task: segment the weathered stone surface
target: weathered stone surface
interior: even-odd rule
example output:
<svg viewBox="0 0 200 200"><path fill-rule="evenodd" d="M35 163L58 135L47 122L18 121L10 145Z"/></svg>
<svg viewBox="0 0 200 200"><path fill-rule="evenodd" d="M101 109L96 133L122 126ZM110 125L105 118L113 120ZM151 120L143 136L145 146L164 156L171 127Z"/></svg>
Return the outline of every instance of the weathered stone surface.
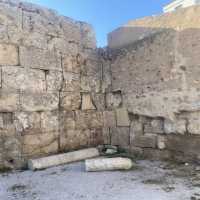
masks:
<svg viewBox="0 0 200 200"><path fill-rule="evenodd" d="M90 172L101 171L119 170L128 170L132 168L133 166L133 161L132 163L131 159L126 158L122 158L118 157L119 158L102 158L86 160L85 163L86 171Z"/></svg>
<svg viewBox="0 0 200 200"><path fill-rule="evenodd" d="M135 119L135 120L132 121L130 127L130 143L131 145L134 144L135 137L138 137L143 135L144 134L143 129L143 125L140 121Z"/></svg>
<svg viewBox="0 0 200 200"><path fill-rule="evenodd" d="M127 109L125 108L119 108L117 109L116 110L116 116L117 122L117 126L121 126L123 127L130 126L130 121Z"/></svg>
<svg viewBox="0 0 200 200"><path fill-rule="evenodd" d="M166 143L165 145L166 140L165 136L162 136L158 135L157 138L157 145L158 149L162 150L166 148Z"/></svg>
<svg viewBox="0 0 200 200"><path fill-rule="evenodd" d="M60 106L65 110L79 110L81 106L81 96L80 92L61 92L60 95Z"/></svg>
<svg viewBox="0 0 200 200"><path fill-rule="evenodd" d="M44 50L32 47L20 47L20 62L21 66L26 67L37 69L50 70L56 70L61 71L61 57L57 52L53 51Z"/></svg>
<svg viewBox="0 0 200 200"><path fill-rule="evenodd" d="M15 67L6 66L2 67L2 88L5 90L13 90L11 91L18 90L32 92L44 92L46 89L45 75L44 71L40 70L31 69L27 68Z"/></svg>
<svg viewBox="0 0 200 200"><path fill-rule="evenodd" d="M60 91L62 87L63 83L63 77L62 72L60 72L56 70L52 70L48 71L45 71L46 79L46 90L49 91Z"/></svg>
<svg viewBox="0 0 200 200"><path fill-rule="evenodd" d="M18 93L10 92L2 92L4 91L0 92L0 111L3 112L10 112L17 111L19 108L19 103L20 105L19 99L20 101L19 96L19 94Z"/></svg>
<svg viewBox="0 0 200 200"><path fill-rule="evenodd" d="M107 108L113 108L117 107L116 108L121 106L122 102L122 97L121 92L115 92L111 93L107 93L106 96L106 104Z"/></svg>
<svg viewBox="0 0 200 200"><path fill-rule="evenodd" d="M0 44L0 64L3 65L12 65L14 66L19 65L19 61L18 48L16 46L7 44Z"/></svg>
<svg viewBox="0 0 200 200"><path fill-rule="evenodd" d="M95 105L94 106L93 101L90 94L88 93L82 93L82 98L81 109L84 110L96 110Z"/></svg>
<svg viewBox="0 0 200 200"><path fill-rule="evenodd" d="M115 112L113 111L104 111L103 113L104 127L108 127L106 128L111 127L116 127L116 121Z"/></svg>
<svg viewBox="0 0 200 200"><path fill-rule="evenodd" d="M135 137L135 141L134 139L133 143L136 147L149 148L156 148L157 142L157 137L154 135L145 135L141 136Z"/></svg>
<svg viewBox="0 0 200 200"><path fill-rule="evenodd" d="M168 134L172 133L185 134L186 132L186 121L185 119L181 119L175 120L173 121L169 119L165 119L164 124L164 132Z"/></svg>
<svg viewBox="0 0 200 200"><path fill-rule="evenodd" d="M58 109L59 100L59 96L58 93L23 93L21 94L20 95L20 102L21 106L24 111L45 111L54 110Z"/></svg>
<svg viewBox="0 0 200 200"><path fill-rule="evenodd" d="M97 149L95 148L88 148L90 149L86 149L73 152L66 153L48 157L33 160L29 160L28 164L29 168L29 169L34 170L44 169L46 168L69 163L82 160L89 158L91 158L99 156L99 153Z"/></svg>
<svg viewBox="0 0 200 200"><path fill-rule="evenodd" d="M118 127L116 128L110 128L110 132L111 142L112 145L116 145L122 147L127 147L130 143L130 128L126 127Z"/></svg>
<svg viewBox="0 0 200 200"><path fill-rule="evenodd" d="M77 74L69 72L65 72L63 73L64 77L64 83L62 89L62 91L67 92L73 92L80 91L80 74Z"/></svg>
<svg viewBox="0 0 200 200"><path fill-rule="evenodd" d="M163 133L163 120L161 119L155 119L151 120L146 123L145 122L144 128L144 132L155 133Z"/></svg>

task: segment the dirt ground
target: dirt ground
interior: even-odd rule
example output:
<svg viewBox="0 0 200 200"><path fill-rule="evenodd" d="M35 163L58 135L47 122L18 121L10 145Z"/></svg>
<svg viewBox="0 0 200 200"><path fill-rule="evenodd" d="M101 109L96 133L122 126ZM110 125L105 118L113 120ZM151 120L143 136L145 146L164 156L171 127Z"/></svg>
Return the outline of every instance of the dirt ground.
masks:
<svg viewBox="0 0 200 200"><path fill-rule="evenodd" d="M137 161L137 167L131 170L127 171L101 172L86 173L84 167L84 162L61 166L37 172L26 171L0 174L0 200L82 200L160 200L200 200L200 167L192 165L179 164L163 162L141 161Z"/></svg>

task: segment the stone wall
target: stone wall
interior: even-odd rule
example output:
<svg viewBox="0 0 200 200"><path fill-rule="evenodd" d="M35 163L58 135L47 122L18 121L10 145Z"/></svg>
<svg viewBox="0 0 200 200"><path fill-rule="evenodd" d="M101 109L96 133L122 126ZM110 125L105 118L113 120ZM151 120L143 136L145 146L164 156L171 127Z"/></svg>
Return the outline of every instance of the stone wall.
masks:
<svg viewBox="0 0 200 200"><path fill-rule="evenodd" d="M102 61L99 57L96 47L95 35L90 25L63 16L59 16L55 11L49 10L32 4L6 0L0 0L0 91L0 167L17 168L24 166L28 158L33 158L91 146L95 146L102 143L102 136L104 100L101 89L107 87L102 85Z"/></svg>
<svg viewBox="0 0 200 200"><path fill-rule="evenodd" d="M110 132L111 144L116 144L127 149L131 152L158 159L162 158L169 159L191 160L200 161L200 92L199 88L200 82L200 73L199 69L200 63L199 59L200 45L199 39L200 31L198 28L187 28L179 30L166 28L159 29L143 38L134 39L130 44L119 48L113 48L112 43L110 52L112 85L111 90L108 96L113 96L115 100L114 111L117 124L111 127ZM168 19L169 15L162 15L162 20ZM148 31L148 26L140 25ZM131 29L132 35L135 29ZM151 32L152 28L150 25L149 29ZM160 19L155 17L155 21ZM186 17L190 18L189 13Z"/></svg>

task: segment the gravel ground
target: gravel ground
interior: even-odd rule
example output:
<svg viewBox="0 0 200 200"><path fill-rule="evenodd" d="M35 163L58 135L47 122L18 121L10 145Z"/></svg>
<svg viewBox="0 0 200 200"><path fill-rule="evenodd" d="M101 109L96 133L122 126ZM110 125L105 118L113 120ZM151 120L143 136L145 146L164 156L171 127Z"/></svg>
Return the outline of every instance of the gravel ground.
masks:
<svg viewBox="0 0 200 200"><path fill-rule="evenodd" d="M195 166L178 165L173 163L142 161L138 161L136 169L128 171L124 171L89 173L85 172L83 162L66 165L53 168L41 171L34 172L28 171L8 173L0 174L0 200L80 200L150 200L200 200L200 169Z"/></svg>

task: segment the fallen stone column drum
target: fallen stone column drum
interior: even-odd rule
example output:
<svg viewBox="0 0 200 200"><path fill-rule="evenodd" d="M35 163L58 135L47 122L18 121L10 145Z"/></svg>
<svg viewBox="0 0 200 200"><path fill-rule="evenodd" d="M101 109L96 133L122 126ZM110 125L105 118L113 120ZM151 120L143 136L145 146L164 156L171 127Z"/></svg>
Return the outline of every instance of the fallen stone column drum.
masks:
<svg viewBox="0 0 200 200"><path fill-rule="evenodd" d="M99 156L99 152L98 149L94 148L89 148L87 149L81 150L67 153L63 154L56 155L42 158L38 159L30 160L28 162L28 168L32 170L38 170L47 168L60 165L69 163L77 161L80 161L85 159L92 158Z"/></svg>
<svg viewBox="0 0 200 200"><path fill-rule="evenodd" d="M110 158L94 159L90 159L85 161L85 163L86 171L90 172L101 171L121 170L127 170L133 167L133 161L132 163L131 159L126 158L122 158L118 157L119 158Z"/></svg>

